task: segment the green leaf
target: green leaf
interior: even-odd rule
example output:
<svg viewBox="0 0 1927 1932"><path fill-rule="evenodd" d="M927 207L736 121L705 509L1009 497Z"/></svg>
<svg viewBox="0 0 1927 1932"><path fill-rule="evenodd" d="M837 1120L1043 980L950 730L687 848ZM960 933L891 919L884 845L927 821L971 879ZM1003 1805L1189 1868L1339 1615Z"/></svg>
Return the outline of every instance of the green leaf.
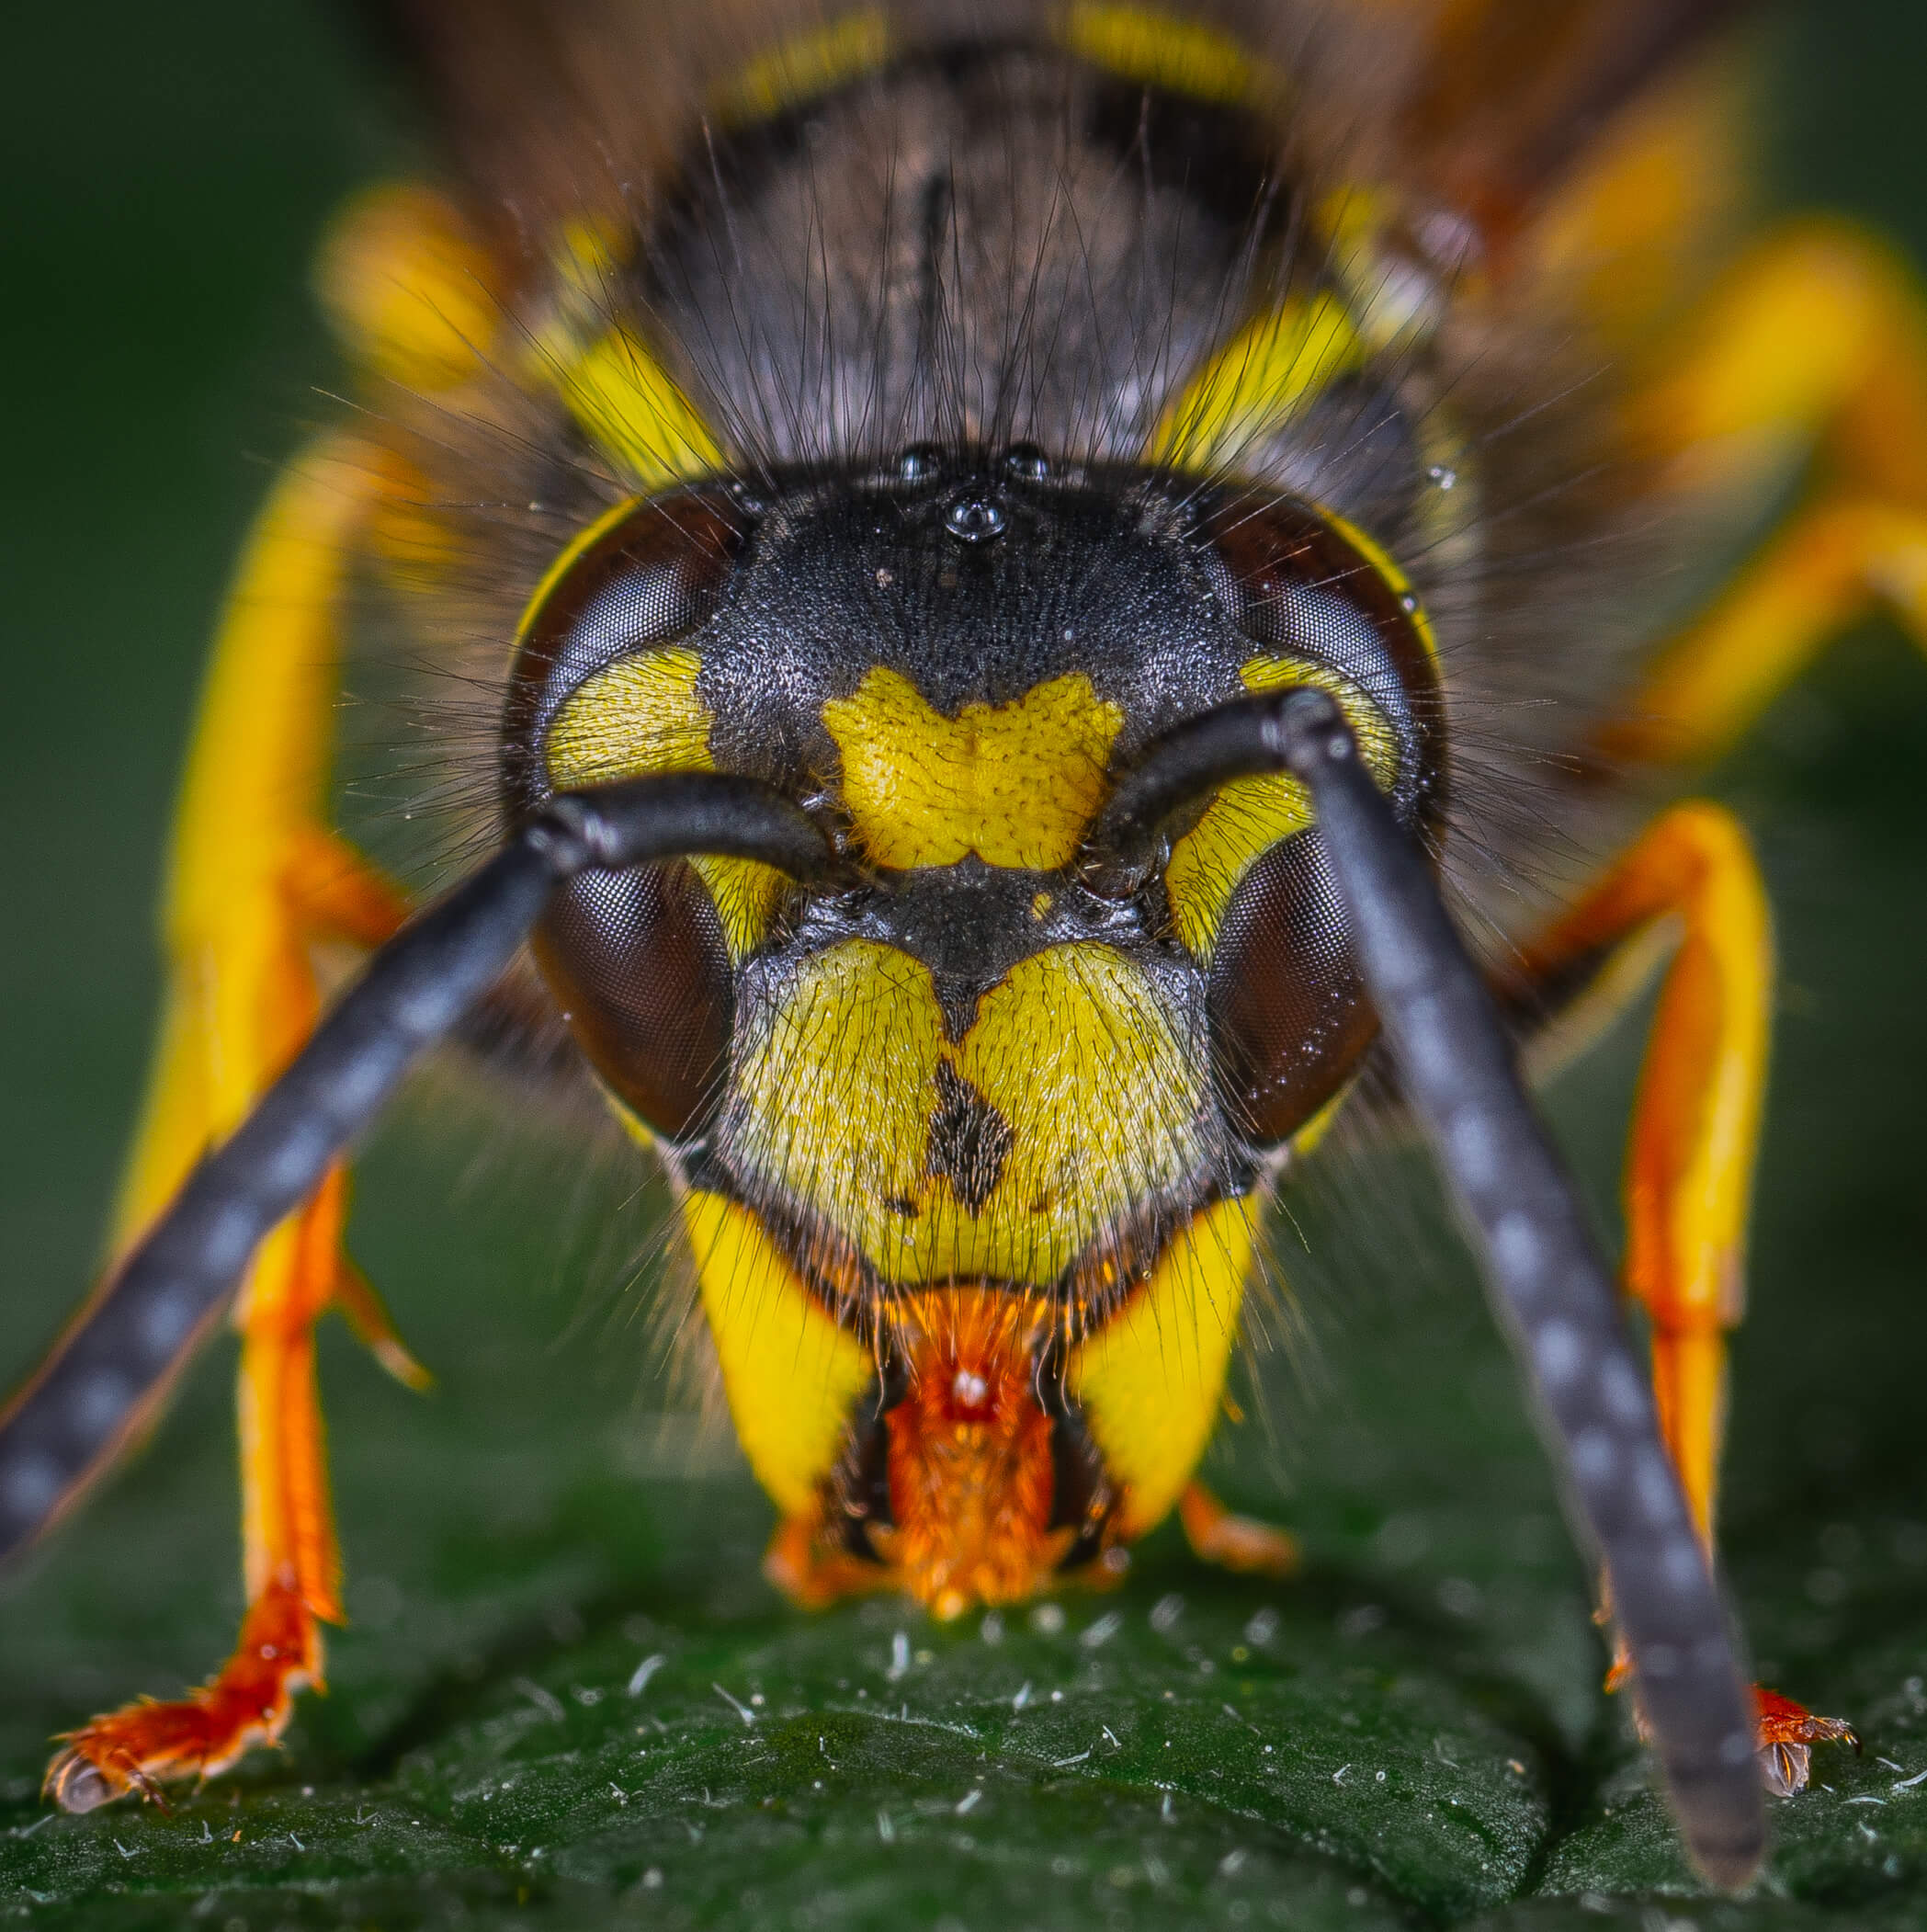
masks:
<svg viewBox="0 0 1927 1932"><path fill-rule="evenodd" d="M771 1517L726 1439L673 1406L658 1370L661 1199L583 1180L576 1154L423 1102L401 1112L363 1169L354 1243L441 1386L412 1398L331 1329L323 1361L353 1623L331 1640L331 1695L303 1700L286 1747L173 1804L62 1817L37 1798L51 1733L139 1693L172 1694L225 1654L240 1615L228 1344L212 1348L149 1449L6 1585L0 1609L0 1920L38 1927L520 1926L1269 1926L1900 1932L1926 1918L1927 1577L1920 1431L1927 1032L1918 963L1927 953L1927 677L1888 634L1858 640L1785 700L1721 784L1762 837L1782 928L1785 983L1747 1326L1738 1340L1723 1538L1736 1597L1767 1681L1861 1727L1867 1754L1820 1753L1814 1792L1774 1807L1769 1881L1743 1904L1700 1894L1602 1673L1589 1599L1508 1362L1418 1162L1397 1153L1332 1167L1276 1225L1281 1301L1257 1324L1272 1338L1210 1472L1230 1499L1300 1534L1306 1572L1287 1586L1213 1574L1162 1531L1119 1591L942 1629L885 1599L808 1618L781 1605L757 1571ZM14 1375L82 1287L145 1048L154 854L210 610L257 475L230 454L288 440L318 353L300 295L300 255L327 201L373 164L340 130L365 108L339 53L307 15L225 4L197 11L37 9L10 48L22 70L86 81L25 90L0 131L10 182L75 177L1 236L17 369L0 575L8 585L10 705L0 709L0 810L16 855L0 966L0 1226L7 1237L3 1367ZM1829 87L1800 160L1908 213L1921 178L1904 90L1919 71L1914 12L1834 7L1805 49ZM1607 1227L1638 1042L1636 1017L1557 1093L1558 1117Z"/></svg>

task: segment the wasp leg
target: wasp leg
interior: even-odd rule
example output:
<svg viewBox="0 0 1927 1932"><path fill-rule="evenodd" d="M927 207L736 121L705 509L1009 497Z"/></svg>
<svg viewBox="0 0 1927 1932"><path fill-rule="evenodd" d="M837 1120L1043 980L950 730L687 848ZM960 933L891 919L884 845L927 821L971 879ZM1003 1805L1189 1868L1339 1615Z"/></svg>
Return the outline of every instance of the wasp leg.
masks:
<svg viewBox="0 0 1927 1932"><path fill-rule="evenodd" d="M1707 760L1731 743L1844 624L1877 603L1890 608L1917 642L1927 649L1927 305L1905 264L1874 239L1839 222L1805 222L1774 233L1738 267L1695 324L1665 380L1648 391L1634 434L1688 485L1732 483L1775 451L1813 456L1818 477L1810 499L1689 628L1665 649L1623 711L1602 733L1599 749L1615 760L1657 763Z"/></svg>
<svg viewBox="0 0 1927 1932"><path fill-rule="evenodd" d="M1678 932L1640 1074L1625 1177L1625 1290L1644 1310L1650 1324L1652 1380L1661 1428L1703 1542L1712 1549L1726 1399L1726 1334L1744 1314L1744 1235L1767 1066L1774 966L1770 915L1763 882L1744 829L1723 808L1690 801L1665 813L1523 955L1524 987L1570 987L1575 978L1612 978L1613 956L1643 950L1656 925L1672 924ZM1853 1736L1839 1720L1817 1719L1776 1693L1761 1690L1759 1740L1768 1785L1796 1791L1805 1784L1808 1744ZM1615 1690L1629 1675L1622 1654L1607 1678Z"/></svg>
<svg viewBox="0 0 1927 1932"><path fill-rule="evenodd" d="M229 1133L313 1031L322 1003L310 948L323 940L373 949L392 936L409 912L403 896L322 824L346 573L358 548L417 569L434 548L413 472L391 452L340 434L289 465L257 520L223 615L176 820L164 921L169 984L151 1089L117 1210L113 1245L124 1253L161 1212L206 1147ZM69 1809L84 1809L169 1778L214 1772L284 1729L296 1690L322 1682L321 1620L339 1621L339 1566L329 1503L311 1330L322 1313L337 1306L387 1369L415 1387L427 1379L398 1340L378 1298L339 1250L347 1180L336 1165L309 1201L264 1244L236 1305L243 1342L239 1400L248 1610L235 1655L208 1686L178 1703L133 1705L74 1733L49 1774L50 1790ZM484 361L501 317L493 265L456 209L428 190L405 186L376 188L351 204L328 235L317 267L322 301L352 358L372 376L425 393L469 381Z"/></svg>
<svg viewBox="0 0 1927 1932"><path fill-rule="evenodd" d="M390 936L406 914L402 897L320 826L339 603L346 557L375 499L380 470L357 445L337 439L299 460L275 488L244 555L218 642L177 822L164 920L170 979L156 1066L117 1214L115 1247L125 1250L166 1203L206 1145L227 1133L312 1030L321 1005L309 947L323 938L371 947ZM338 1253L346 1199L346 1172L336 1167L308 1204L266 1243L236 1310L243 1340L240 1411L248 1610L235 1656L210 1684L182 1702L136 1704L73 1733L48 1775L52 1796L75 1810L174 1778L216 1771L284 1727L296 1689L321 1682L320 1619L339 1620L338 1568L323 1463L311 1324L339 1301L389 1366L411 1381L420 1378L370 1291Z"/></svg>
<svg viewBox="0 0 1927 1932"><path fill-rule="evenodd" d="M345 435L327 439L283 473L251 534L218 635L176 821L164 915L169 982L154 1071L116 1214L113 1247L124 1252L163 1210L206 1146L228 1133L313 1030L321 1006L311 946L330 939L372 949L392 936L409 911L402 896L322 824L346 572L358 544L420 562L418 482L392 454ZM321 1620L339 1621L339 1563L329 1503L311 1329L327 1307L338 1306L386 1368L414 1387L427 1379L399 1341L378 1298L339 1250L346 1201L346 1170L335 1166L308 1203L265 1243L236 1305L243 1343L239 1396L247 1611L236 1653L213 1680L184 1701L134 1704L74 1732L48 1774L51 1792L76 1811L170 1778L215 1772L284 1729L296 1690L322 1683ZM456 210L425 188L389 186L354 201L325 240L319 265L320 293L346 348L373 376L428 393L460 384L479 368L501 318L493 266Z"/></svg>
<svg viewBox="0 0 1927 1932"><path fill-rule="evenodd" d="M339 1563L329 1502L313 1358L312 1323L332 1299L346 1186L338 1167L312 1201L264 1244L238 1318L244 1337L239 1392L247 1608L235 1652L216 1676L184 1700L135 1702L69 1733L47 1774L47 1790L65 1810L84 1812L133 1790L151 1794L166 1780L221 1772L254 1745L276 1740L290 1717L294 1694L322 1683L321 1619L339 1621Z"/></svg>
<svg viewBox="0 0 1927 1932"><path fill-rule="evenodd" d="M764 1557L763 1569L765 1578L798 1608L813 1610L828 1608L844 1597L901 1587L899 1573L878 1562L866 1562L831 1540L821 1512L786 1516L774 1534Z"/></svg>
<svg viewBox="0 0 1927 1932"><path fill-rule="evenodd" d="M1188 1544L1197 1558L1232 1572L1282 1579L1295 1574L1300 1563L1300 1550L1297 1540L1285 1529L1231 1512L1202 1482L1193 1479L1179 1498L1178 1514Z"/></svg>

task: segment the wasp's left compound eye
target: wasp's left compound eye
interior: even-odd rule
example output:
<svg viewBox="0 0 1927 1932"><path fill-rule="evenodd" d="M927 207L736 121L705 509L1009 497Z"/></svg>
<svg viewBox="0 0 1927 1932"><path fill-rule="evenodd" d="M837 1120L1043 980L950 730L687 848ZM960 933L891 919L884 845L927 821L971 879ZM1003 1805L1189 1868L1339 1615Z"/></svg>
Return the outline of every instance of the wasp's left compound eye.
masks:
<svg viewBox="0 0 1927 1932"><path fill-rule="evenodd" d="M1443 733L1436 666L1423 612L1392 563L1343 522L1290 499L1225 504L1204 522L1207 564L1223 602L1258 651L1245 670L1253 690L1316 683L1342 703L1377 780L1410 829L1434 824L1443 802ZM1251 858L1223 907L1209 956L1210 1013L1220 1085L1236 1116L1261 1142L1285 1141L1343 1087L1378 1029L1358 974L1341 899L1305 796L1289 778L1246 781L1278 795L1245 803L1253 835L1275 840ZM1224 800L1227 846L1233 852L1240 801Z"/></svg>
<svg viewBox="0 0 1927 1932"><path fill-rule="evenodd" d="M519 817L554 791L652 773L708 767L708 717L695 688L701 662L687 642L708 615L742 545L744 517L720 493L694 491L623 507L585 534L550 573L524 620L503 730L506 811ZM728 1046L731 1011L731 957L715 903L699 872L681 860L618 873L587 873L559 889L532 938L535 955L584 1054L615 1096L651 1127L674 1138L696 1131L715 1097Z"/></svg>

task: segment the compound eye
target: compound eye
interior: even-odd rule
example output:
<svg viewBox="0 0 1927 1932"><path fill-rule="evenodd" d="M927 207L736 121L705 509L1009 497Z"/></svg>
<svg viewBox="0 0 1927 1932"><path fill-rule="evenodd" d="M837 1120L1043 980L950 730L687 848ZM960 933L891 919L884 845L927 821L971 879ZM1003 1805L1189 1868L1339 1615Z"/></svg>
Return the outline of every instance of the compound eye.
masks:
<svg viewBox="0 0 1927 1932"><path fill-rule="evenodd" d="M507 812L518 817L557 790L707 765L707 720L694 691L698 659L689 642L712 611L744 541L746 517L719 492L690 492L623 507L584 534L550 572L525 616L504 717L502 759ZM610 1091L644 1123L673 1139L698 1131L717 1096L730 1037L731 962L715 903L693 867L677 862L576 879L558 891L531 940L536 960L584 1053ZM638 688L659 696L653 712L632 702Z"/></svg>
<svg viewBox="0 0 1927 1932"><path fill-rule="evenodd" d="M621 659L674 644L697 630L710 613L743 545L749 521L720 492L692 491L620 506L580 536L558 560L532 597L520 627L504 721L503 773L510 812L524 813L554 790L548 755L550 732L561 709L586 683Z"/></svg>
<svg viewBox="0 0 1927 1932"><path fill-rule="evenodd" d="M1321 846L1315 833L1305 833L1269 849L1251 869L1231 899L1209 974L1207 1001L1216 1076L1234 1119L1262 1145L1287 1140L1340 1091L1377 1035L1377 1024L1357 973L1345 915Z"/></svg>
<svg viewBox="0 0 1927 1932"><path fill-rule="evenodd" d="M1360 532L1336 517L1290 498L1254 503L1241 499L1219 505L1202 525L1207 570L1232 619L1263 653L1247 667L1247 681L1257 682L1267 659L1280 666L1272 685L1288 680L1287 665L1301 665L1337 697L1377 758L1377 775L1408 824L1436 808L1426 793L1439 782L1441 708L1435 647L1421 604L1393 561Z"/></svg>
<svg viewBox="0 0 1927 1932"><path fill-rule="evenodd" d="M1435 658L1423 613L1393 563L1348 525L1292 500L1222 505L1205 522L1206 563L1220 600L1256 648L1243 674L1253 690L1314 682L1339 699L1377 781L1409 828L1431 830L1443 805L1442 719ZM1346 918L1303 792L1287 778L1241 781L1239 801L1221 797L1212 809L1236 825L1235 803L1253 829L1214 926L1208 972L1208 1007L1217 1075L1226 1105L1256 1141L1273 1145L1289 1138L1343 1089L1375 1038L1377 1025L1355 968Z"/></svg>

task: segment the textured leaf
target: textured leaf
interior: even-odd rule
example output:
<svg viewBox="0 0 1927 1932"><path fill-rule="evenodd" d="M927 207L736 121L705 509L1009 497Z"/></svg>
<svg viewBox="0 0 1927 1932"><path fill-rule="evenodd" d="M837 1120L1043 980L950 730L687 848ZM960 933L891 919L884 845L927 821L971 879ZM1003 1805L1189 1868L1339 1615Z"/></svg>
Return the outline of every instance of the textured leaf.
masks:
<svg viewBox="0 0 1927 1932"><path fill-rule="evenodd" d="M222 1655L239 1614L226 1345L215 1347L147 1452L7 1585L0 1608L0 1916L45 1927L551 1926L1419 1927L1901 1928L1927 1915L1926 1510L1917 1420L1927 1343L1921 1300L1927 841L1916 785L1927 747L1927 676L1883 632L1858 639L1782 706L1718 785L1760 832L1783 926L1786 984L1748 1326L1738 1346L1725 1537L1736 1594L1767 1680L1862 1727L1868 1755L1821 1754L1814 1793L1772 1810L1777 1847L1768 1887L1740 1905L1697 1897L1620 1709L1603 1696L1589 1602L1507 1362L1418 1162L1394 1152L1290 1208L1277 1247L1292 1291L1212 1476L1238 1505L1289 1522L1306 1543L1305 1575L1287 1587L1215 1575L1161 1533L1121 1590L939 1630L889 1600L799 1617L759 1580L769 1514L728 1443L669 1404L651 1319L661 1197L628 1201L540 1142L418 1100L393 1120L363 1169L354 1244L441 1385L425 1400L395 1388L336 1331L323 1351L354 1623L332 1642L330 1697L304 1700L286 1749L173 1806L54 1817L36 1797L50 1733L127 1696L172 1692ZM113 35L40 18L38 71L86 74L98 171L3 237L6 287L44 292L16 359L40 372L10 418L22 453L0 535L18 700L1 715L0 815L20 854L0 974L0 1219L9 1241L0 1369L11 1375L80 1289L140 1065L149 993L143 934L171 761L228 544L259 479L228 454L275 438L250 360L275 358L289 396L316 361L296 294L301 248L323 208L371 158L342 134L356 86L312 21L229 5L184 26L130 8ZM1557 1116L1610 1228L1617 1143L1639 1042L1628 1023L1557 1094ZM59 86L0 128L11 181L40 179L76 111ZM1863 0L1859 69L1817 36L1841 100L1920 60L1884 49L1873 27L1903 19ZM1883 117L1855 110L1853 137L1801 149L1911 184L1872 144Z"/></svg>

